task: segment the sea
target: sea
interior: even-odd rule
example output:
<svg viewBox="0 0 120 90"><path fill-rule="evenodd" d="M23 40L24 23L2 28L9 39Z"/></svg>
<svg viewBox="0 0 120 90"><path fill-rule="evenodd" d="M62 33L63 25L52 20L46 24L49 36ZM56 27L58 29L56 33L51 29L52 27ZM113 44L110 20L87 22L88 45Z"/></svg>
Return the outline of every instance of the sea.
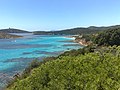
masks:
<svg viewBox="0 0 120 90"><path fill-rule="evenodd" d="M12 79L13 75L15 75L17 73L21 73L29 64L32 60L39 59L37 60L42 61L43 58L53 56L57 56L62 53L69 50L82 48L84 46L80 46L78 43L72 42L75 38L69 37L70 36L58 35L34 35L31 33L20 33L15 35L20 35L24 36L22 38L12 39L0 39L0 88L2 88L6 86L8 82Z"/></svg>

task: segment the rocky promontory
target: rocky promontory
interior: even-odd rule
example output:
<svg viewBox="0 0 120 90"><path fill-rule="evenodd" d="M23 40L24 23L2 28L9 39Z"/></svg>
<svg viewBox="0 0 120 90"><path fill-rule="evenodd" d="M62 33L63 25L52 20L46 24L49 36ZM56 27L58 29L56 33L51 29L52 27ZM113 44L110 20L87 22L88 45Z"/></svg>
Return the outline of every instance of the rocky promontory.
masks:
<svg viewBox="0 0 120 90"><path fill-rule="evenodd" d="M0 32L0 39L8 39L15 38L19 38L23 36L14 35L2 32Z"/></svg>

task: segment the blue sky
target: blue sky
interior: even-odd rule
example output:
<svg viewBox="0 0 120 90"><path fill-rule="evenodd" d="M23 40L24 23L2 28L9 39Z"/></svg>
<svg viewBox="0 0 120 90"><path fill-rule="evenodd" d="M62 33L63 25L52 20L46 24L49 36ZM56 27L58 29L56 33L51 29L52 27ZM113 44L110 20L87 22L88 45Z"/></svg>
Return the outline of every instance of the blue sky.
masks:
<svg viewBox="0 0 120 90"><path fill-rule="evenodd" d="M120 24L120 0L0 0L0 29L7 28L12 27L10 28L15 28L24 29L30 31L39 30L43 31L44 30L59 30L68 28L79 27L98 26L103 26L116 25Z"/></svg>

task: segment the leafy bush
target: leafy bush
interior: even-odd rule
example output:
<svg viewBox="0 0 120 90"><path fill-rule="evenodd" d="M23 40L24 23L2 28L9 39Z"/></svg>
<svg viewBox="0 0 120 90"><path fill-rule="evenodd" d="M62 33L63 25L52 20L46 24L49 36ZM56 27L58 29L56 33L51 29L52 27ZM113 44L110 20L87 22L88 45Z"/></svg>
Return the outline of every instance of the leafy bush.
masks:
<svg viewBox="0 0 120 90"><path fill-rule="evenodd" d="M93 42L99 45L99 46L102 45L112 45L110 46L116 45L120 45L120 28L116 28L118 29L112 29L104 31L100 33L94 38Z"/></svg>
<svg viewBox="0 0 120 90"><path fill-rule="evenodd" d="M76 56L81 54L84 55L86 53L94 52L94 49L96 49L96 46L86 46L88 47L81 48L77 50L74 50L74 49L70 51L67 51L60 55L59 54L59 58L61 56Z"/></svg>
<svg viewBox="0 0 120 90"><path fill-rule="evenodd" d="M20 80L19 80L13 84L13 86L8 90L116 90L120 89L120 57L118 53L120 53L120 47L119 47L113 46L115 47L110 47L108 48L104 47L100 49L98 49L93 53L85 53L85 55L80 54L76 56L61 56L61 57L51 61L47 62L39 67L33 70L31 74L31 75L24 79Z"/></svg>

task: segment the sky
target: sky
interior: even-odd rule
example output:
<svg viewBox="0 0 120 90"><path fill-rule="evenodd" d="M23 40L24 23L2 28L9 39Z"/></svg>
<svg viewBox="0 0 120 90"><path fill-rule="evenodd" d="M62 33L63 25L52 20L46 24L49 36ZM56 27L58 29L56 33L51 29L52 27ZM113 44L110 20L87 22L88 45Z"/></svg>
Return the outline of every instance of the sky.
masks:
<svg viewBox="0 0 120 90"><path fill-rule="evenodd" d="M9 28L14 28L23 29L29 31L43 31L60 30L70 28L80 27L99 26L105 26L116 25L120 25L120 0L0 0L0 29Z"/></svg>

